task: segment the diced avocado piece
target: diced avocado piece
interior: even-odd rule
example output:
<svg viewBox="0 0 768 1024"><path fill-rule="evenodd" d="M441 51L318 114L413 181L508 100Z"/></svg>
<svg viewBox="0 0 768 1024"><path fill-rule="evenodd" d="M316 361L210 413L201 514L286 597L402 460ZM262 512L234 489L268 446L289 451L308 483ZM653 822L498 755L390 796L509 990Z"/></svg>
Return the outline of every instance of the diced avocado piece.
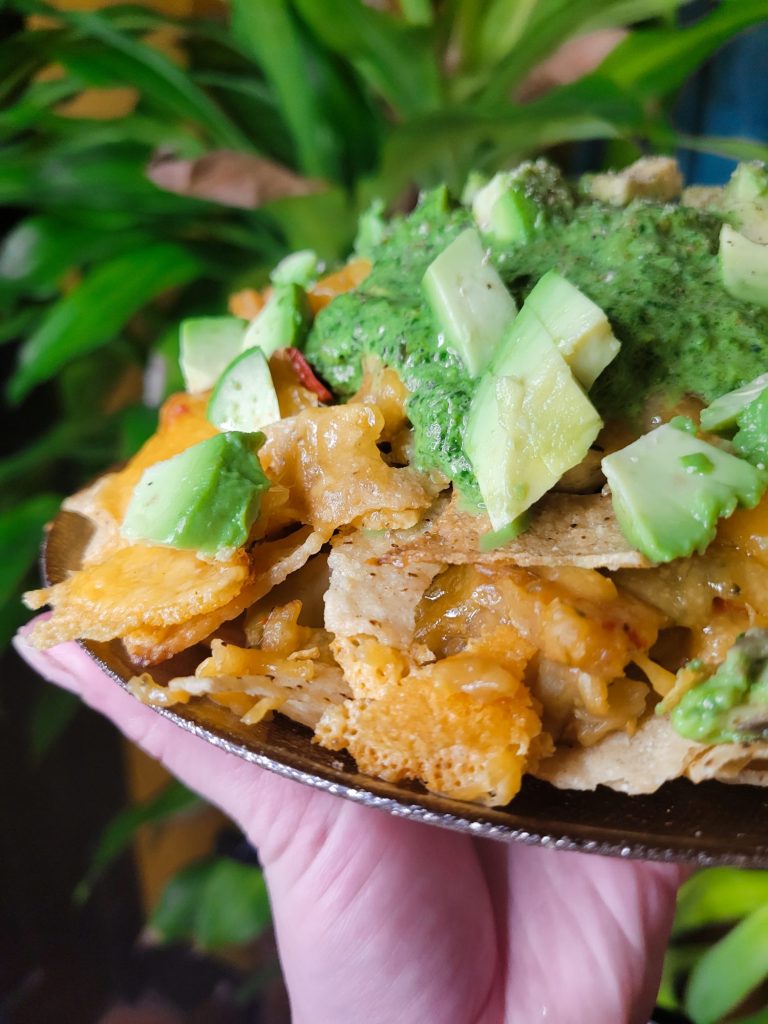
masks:
<svg viewBox="0 0 768 1024"><path fill-rule="evenodd" d="M373 256L376 250L386 236L388 227L385 217L385 202L377 197L359 217L357 233L353 247L356 254L362 257L369 258Z"/></svg>
<svg viewBox="0 0 768 1024"><path fill-rule="evenodd" d="M762 306L768 307L768 246L754 242L728 224L724 224L720 233L719 259L722 282L727 292L735 298Z"/></svg>
<svg viewBox="0 0 768 1024"><path fill-rule="evenodd" d="M765 373L739 388L720 396L701 412L700 421L702 429L716 433L726 431L735 426L739 416L768 386L768 373Z"/></svg>
<svg viewBox="0 0 768 1024"><path fill-rule="evenodd" d="M316 276L318 267L318 256L313 250L302 250L290 254L282 259L275 267L269 276L273 284L295 284L305 288Z"/></svg>
<svg viewBox="0 0 768 1024"><path fill-rule="evenodd" d="M477 232L470 227L463 232L437 256L427 269L423 279L423 287L431 308L445 339L460 355L470 375L474 377L482 373L492 357L500 340L516 313L516 304L492 264Z"/></svg>
<svg viewBox="0 0 768 1024"><path fill-rule="evenodd" d="M733 438L733 445L736 451L759 469L765 470L768 466L768 390L765 390L742 411L737 420L738 431Z"/></svg>
<svg viewBox="0 0 768 1024"><path fill-rule="evenodd" d="M697 438L688 431L670 423L657 428L623 449L603 459L602 467L611 490L613 508L622 531L631 544L653 562L665 562L705 550L714 537L718 518L730 516L739 505L750 509L756 505L765 489L768 477L747 462Z"/></svg>
<svg viewBox="0 0 768 1024"><path fill-rule="evenodd" d="M476 196L489 182L488 176L482 172L473 169L468 175L461 193L460 200L463 206L471 208Z"/></svg>
<svg viewBox="0 0 768 1024"><path fill-rule="evenodd" d="M624 206L634 199L647 199L664 202L677 198L681 194L683 179L679 166L673 158L662 156L642 157L629 166L618 172L610 172L593 175L588 180L590 196L599 201L617 206Z"/></svg>
<svg viewBox="0 0 768 1024"><path fill-rule="evenodd" d="M470 406L464 442L465 451L472 464L494 532L506 528L552 487L565 472L582 461L602 426L600 418L543 325L526 305L512 324L489 370L481 381Z"/></svg>
<svg viewBox="0 0 768 1024"><path fill-rule="evenodd" d="M481 232L500 242L514 243L527 241L531 238L540 222L540 208L526 193L522 183L516 183L512 172L500 172L493 177L488 184L477 190L472 201L472 210L474 218Z"/></svg>
<svg viewBox="0 0 768 1024"><path fill-rule="evenodd" d="M758 161L739 163L723 192L722 208L732 226L751 241L760 244L768 244L768 166Z"/></svg>
<svg viewBox="0 0 768 1024"><path fill-rule="evenodd" d="M621 345L614 335L609 321L603 310L555 270L550 270L539 280L526 299L526 304L538 317L557 345L579 382L588 390L600 374L619 352Z"/></svg>
<svg viewBox="0 0 768 1024"><path fill-rule="evenodd" d="M209 421L223 431L256 431L280 419L279 403L266 357L260 348L251 348L240 354L223 372L208 403L207 414Z"/></svg>
<svg viewBox="0 0 768 1024"><path fill-rule="evenodd" d="M304 289L296 284L275 284L271 295L263 308L247 329L242 344L243 351L258 346L268 359L279 347L300 347L308 330L310 318L308 302Z"/></svg>
<svg viewBox="0 0 768 1024"><path fill-rule="evenodd" d="M211 389L223 370L240 351L248 325L246 321L236 317L223 316L185 319L180 326L180 365L187 392L196 393Z"/></svg>
<svg viewBox="0 0 768 1024"><path fill-rule="evenodd" d="M714 674L685 693L670 715L672 725L679 734L700 743L747 742L768 740L768 630L754 627L738 638Z"/></svg>
<svg viewBox="0 0 768 1024"><path fill-rule="evenodd" d="M207 439L166 460L150 466L143 474L135 488L121 528L122 536L131 541L144 541L179 548L196 550L205 555L215 555L224 550L242 546L247 541L250 529L259 512L262 496L270 486L256 454L265 437L258 433L226 432Z"/></svg>

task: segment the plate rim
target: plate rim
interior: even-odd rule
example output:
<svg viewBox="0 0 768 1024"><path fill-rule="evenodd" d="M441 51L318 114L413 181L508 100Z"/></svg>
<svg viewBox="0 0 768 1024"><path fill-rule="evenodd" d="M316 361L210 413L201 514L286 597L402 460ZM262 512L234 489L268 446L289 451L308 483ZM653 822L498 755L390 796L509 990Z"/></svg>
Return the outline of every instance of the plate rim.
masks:
<svg viewBox="0 0 768 1024"><path fill-rule="evenodd" d="M750 852L715 850L703 834L685 838L590 824L575 826L566 822L547 821L548 829L540 829L541 822L528 818L533 827L523 827L524 816L513 815L514 800L504 808L491 808L443 797L418 788L395 784L348 769L344 762L355 763L345 751L337 757L338 769L317 763L310 768L277 757L257 741L248 746L233 736L224 735L195 717L193 708L205 706L203 701L193 701L181 711L146 704L151 710L197 737L237 757L286 778L348 800L397 816L480 838L629 859L673 863L685 863L703 867L719 865L748 868L768 868L768 833L765 847L756 847ZM47 528L40 553L41 575L47 587L64 577L50 569L58 536L66 531L65 522L79 519L80 544L67 546L72 558L62 560L67 570L77 569L88 537L85 530L94 530L93 522L75 510L62 508ZM107 676L129 693L127 681L99 650L116 650L119 640L100 642L80 639L77 643ZM664 783L655 793L673 792L670 787L715 786L724 793L733 787L713 780L695 784L683 778ZM562 790L538 779L535 783L557 794L576 792L588 798L591 792ZM278 720L306 733L308 743L311 731L280 715ZM635 798L606 787L597 787L621 800ZM451 809L428 806L437 801ZM580 834L584 828L595 835ZM504 815L517 819L504 822Z"/></svg>

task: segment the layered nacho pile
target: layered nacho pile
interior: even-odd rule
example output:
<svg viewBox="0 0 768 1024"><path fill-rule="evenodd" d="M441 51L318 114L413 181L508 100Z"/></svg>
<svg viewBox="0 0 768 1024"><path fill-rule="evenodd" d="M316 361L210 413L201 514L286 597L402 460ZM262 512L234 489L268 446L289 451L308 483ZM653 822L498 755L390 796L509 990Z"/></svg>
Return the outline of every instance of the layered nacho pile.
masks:
<svg viewBox="0 0 768 1024"><path fill-rule="evenodd" d="M42 648L73 639L121 642L138 670L129 687L139 700L161 707L212 700L249 726L280 713L308 728L322 747L352 754L361 772L394 782L412 780L439 794L489 805L507 805L528 773L567 789L606 785L628 793L648 792L675 777L765 782L768 756L768 506L761 398L768 379L719 418L717 401L767 371L768 305L720 282L721 232L740 222L719 194L680 196L679 172L664 159L571 187L542 161L475 185L461 202L433 192L409 217L386 220L376 208L364 217L354 256L343 268L325 268L307 252L285 260L266 289L234 296L228 326L239 345L232 360L199 358L216 340L220 324L181 353L189 390L166 399L156 433L130 461L64 503L94 525L82 566L62 582L26 595L30 608L52 607L30 636ZM458 239L470 255L477 237L483 246L481 276L492 267L498 304L471 324L482 345L461 340L444 318L465 316L462 276L430 282L428 272ZM529 296L551 270L600 315L568 348ZM569 412L576 431L588 418L592 433L578 450L571 434L551 440L546 430L562 411L529 409L536 387L551 398L556 384L537 383L541 351L588 414ZM633 466L644 473L648 437L684 447L673 468L653 465L643 484L649 501L637 499ZM195 672L158 684L152 668L185 650L195 655ZM545 339L522 370L516 369L526 315ZM718 280L713 311L702 309L694 288L706 272ZM652 256L670 285L667 298L643 281ZM256 348L268 371L251 401L251 356ZM287 322L274 314L289 293L298 302ZM688 383L675 367L707 363ZM657 509L676 509L675 526L657 522ZM235 497L231 516L220 511L230 487ZM568 306L555 304L555 320L568 320ZM695 267L688 296L685 260ZM711 325L725 323L722 344ZM576 242L579 225L592 243Z"/></svg>

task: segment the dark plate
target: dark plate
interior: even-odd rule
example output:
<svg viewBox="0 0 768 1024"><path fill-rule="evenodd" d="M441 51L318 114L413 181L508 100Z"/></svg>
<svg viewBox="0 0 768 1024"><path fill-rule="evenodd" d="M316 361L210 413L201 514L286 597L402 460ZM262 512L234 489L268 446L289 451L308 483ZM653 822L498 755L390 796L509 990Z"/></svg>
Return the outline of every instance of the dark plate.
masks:
<svg viewBox="0 0 768 1024"><path fill-rule="evenodd" d="M414 784L391 784L359 773L350 757L333 753L312 744L310 731L278 715L270 722L247 727L225 709L201 700L176 710L154 709L177 725L236 755L290 778L397 815L477 835L611 855L669 861L689 860L701 865L726 864L749 867L768 867L768 790L709 782L695 785L683 779L666 784L654 794L630 797L602 787L594 792L563 791L528 777L519 795L509 807L489 809L437 796ZM43 552L43 573L48 583L57 583L78 567L92 527L85 518L70 512L61 512L52 525ZM117 683L123 686L138 671L119 642L99 643L88 641L81 645ZM189 671L199 659L199 652L188 652L151 670L160 683Z"/></svg>

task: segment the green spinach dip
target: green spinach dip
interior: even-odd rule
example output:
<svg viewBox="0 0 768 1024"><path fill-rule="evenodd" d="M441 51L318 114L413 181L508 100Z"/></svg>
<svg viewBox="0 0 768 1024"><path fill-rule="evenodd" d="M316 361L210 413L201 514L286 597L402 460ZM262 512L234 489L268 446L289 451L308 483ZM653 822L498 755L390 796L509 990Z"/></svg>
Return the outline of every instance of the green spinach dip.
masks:
<svg viewBox="0 0 768 1024"><path fill-rule="evenodd" d="M717 255L721 218L714 213L678 205L636 200L621 208L591 200L579 186L570 186L551 165L541 161L526 166L526 191L542 212L531 240L503 248L488 242L493 263L520 306L541 275L554 267L604 310L623 346L589 394L603 419L637 421L649 396L661 394L673 400L688 392L709 401L768 369L768 309L733 299L722 287ZM362 357L373 353L398 371L410 392L408 412L414 427L414 462L421 469L437 468L447 475L469 500L479 500L476 481L462 444L467 411L478 381L469 378L458 355L445 343L422 293L421 279L429 264L458 234L473 223L470 210L451 202L445 188L426 193L410 215L385 222L372 219L356 251L373 262L372 272L358 288L333 300L316 318L306 346L307 357L340 398L351 396L360 385Z"/></svg>

